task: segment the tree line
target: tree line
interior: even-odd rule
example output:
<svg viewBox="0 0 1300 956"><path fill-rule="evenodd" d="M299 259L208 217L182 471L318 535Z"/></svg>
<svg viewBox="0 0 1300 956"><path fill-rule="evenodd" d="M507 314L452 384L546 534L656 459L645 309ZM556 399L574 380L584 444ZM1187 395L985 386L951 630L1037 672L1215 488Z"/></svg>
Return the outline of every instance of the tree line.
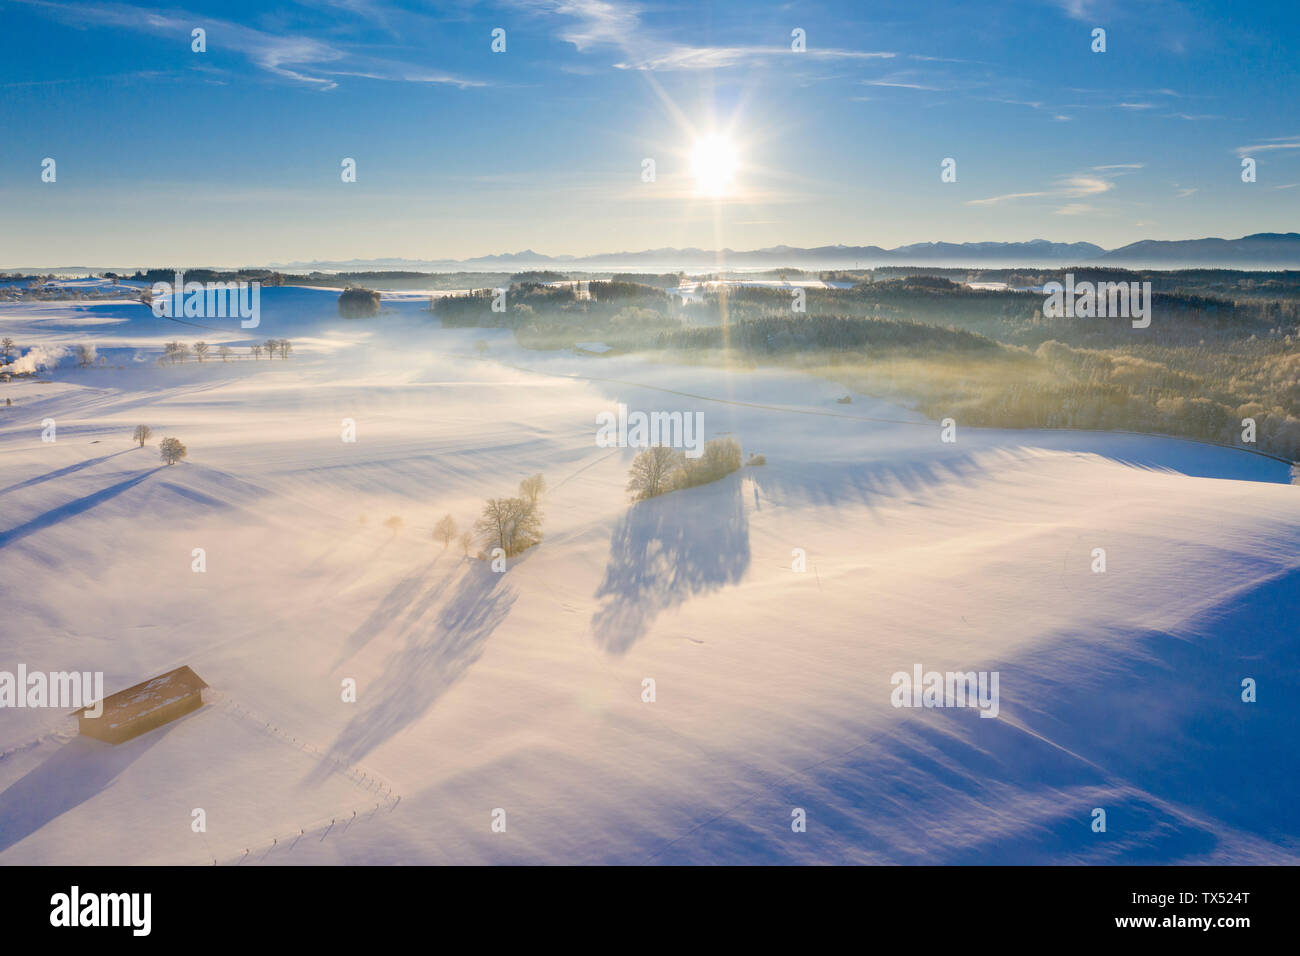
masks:
<svg viewBox="0 0 1300 956"><path fill-rule="evenodd" d="M200 364L212 355L212 346L203 341L196 342L192 347L188 344L180 341L165 342L163 354L159 359L159 363L176 364L183 364L192 353ZM278 355L282 360L286 360L294 349L289 339L268 339L264 342L254 344L248 347L248 354L256 361L265 353L269 360ZM231 346L223 343L217 347L217 354L224 363L235 355Z"/></svg>
<svg viewBox="0 0 1300 956"><path fill-rule="evenodd" d="M627 490L637 502L677 490L697 486L716 481L741 468L742 451L739 442L729 436L707 441L699 457L691 459L681 450L659 445L649 447L636 455L630 468ZM752 464L764 464L756 456Z"/></svg>

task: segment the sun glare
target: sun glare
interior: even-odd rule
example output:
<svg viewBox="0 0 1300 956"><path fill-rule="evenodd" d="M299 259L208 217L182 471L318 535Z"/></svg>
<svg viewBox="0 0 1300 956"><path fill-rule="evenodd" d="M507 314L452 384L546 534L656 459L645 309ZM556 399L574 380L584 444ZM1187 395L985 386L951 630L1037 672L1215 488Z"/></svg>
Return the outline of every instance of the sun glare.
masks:
<svg viewBox="0 0 1300 956"><path fill-rule="evenodd" d="M732 187L737 167L737 150L725 136L712 135L696 141L692 151L692 167L698 193L713 197L725 196Z"/></svg>

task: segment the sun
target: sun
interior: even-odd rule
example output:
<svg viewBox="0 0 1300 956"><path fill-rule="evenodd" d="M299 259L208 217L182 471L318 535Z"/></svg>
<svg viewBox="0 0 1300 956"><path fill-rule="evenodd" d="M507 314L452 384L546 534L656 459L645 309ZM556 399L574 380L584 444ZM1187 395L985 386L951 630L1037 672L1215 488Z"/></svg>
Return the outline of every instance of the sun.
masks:
<svg viewBox="0 0 1300 956"><path fill-rule="evenodd" d="M715 134L697 140L691 152L692 168L696 183L697 191L701 194L715 198L725 196L732 188L738 165L737 150L727 137Z"/></svg>

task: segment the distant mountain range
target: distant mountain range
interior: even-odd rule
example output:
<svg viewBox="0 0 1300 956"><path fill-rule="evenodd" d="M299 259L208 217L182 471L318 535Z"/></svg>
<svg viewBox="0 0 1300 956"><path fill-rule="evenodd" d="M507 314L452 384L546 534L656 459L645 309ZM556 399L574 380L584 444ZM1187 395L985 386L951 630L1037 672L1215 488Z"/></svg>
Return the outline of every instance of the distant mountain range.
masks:
<svg viewBox="0 0 1300 956"><path fill-rule="evenodd" d="M371 259L276 263L272 267L292 271L408 270L412 271L566 269L579 268L628 271L656 271L777 268L783 266L811 269L864 268L891 265L921 265L951 267L977 266L986 268L1103 265L1143 268L1183 268L1300 269L1300 233L1258 233L1237 239L1145 240L1110 250L1088 242L1061 243L1038 239L1022 242L919 243L888 249L873 245L859 246L838 245L803 248L783 245L750 250L682 248L663 248L579 256L542 254L531 250L457 260Z"/></svg>
<svg viewBox="0 0 1300 956"><path fill-rule="evenodd" d="M832 245L806 248L783 245L749 250L682 248L664 248L585 255L549 255L530 250L456 260L389 258L242 264L291 272L411 271L418 272L569 270L645 272L760 270L784 267L812 270L868 268L906 265L954 268L1058 268L1072 266L1104 266L1165 269L1188 268L1214 268L1272 270L1300 270L1300 233L1257 233L1237 239L1143 240L1110 250L1088 242L1059 243L1041 239L1018 242L917 243L888 249L877 246ZM123 267L49 266L23 269L8 267L9 271L90 273ZM187 268L199 268L204 263L188 263Z"/></svg>

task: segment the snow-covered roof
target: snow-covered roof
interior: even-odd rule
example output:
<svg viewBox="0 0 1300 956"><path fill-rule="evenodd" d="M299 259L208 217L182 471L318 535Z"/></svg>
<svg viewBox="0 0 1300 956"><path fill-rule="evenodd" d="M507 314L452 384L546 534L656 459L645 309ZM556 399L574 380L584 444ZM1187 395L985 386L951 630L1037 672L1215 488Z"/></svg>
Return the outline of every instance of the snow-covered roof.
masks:
<svg viewBox="0 0 1300 956"><path fill-rule="evenodd" d="M173 670L106 697L103 702L104 708L100 718L112 729L138 719L160 708L195 694L208 686L187 664ZM73 713L80 717L88 708L83 707Z"/></svg>

